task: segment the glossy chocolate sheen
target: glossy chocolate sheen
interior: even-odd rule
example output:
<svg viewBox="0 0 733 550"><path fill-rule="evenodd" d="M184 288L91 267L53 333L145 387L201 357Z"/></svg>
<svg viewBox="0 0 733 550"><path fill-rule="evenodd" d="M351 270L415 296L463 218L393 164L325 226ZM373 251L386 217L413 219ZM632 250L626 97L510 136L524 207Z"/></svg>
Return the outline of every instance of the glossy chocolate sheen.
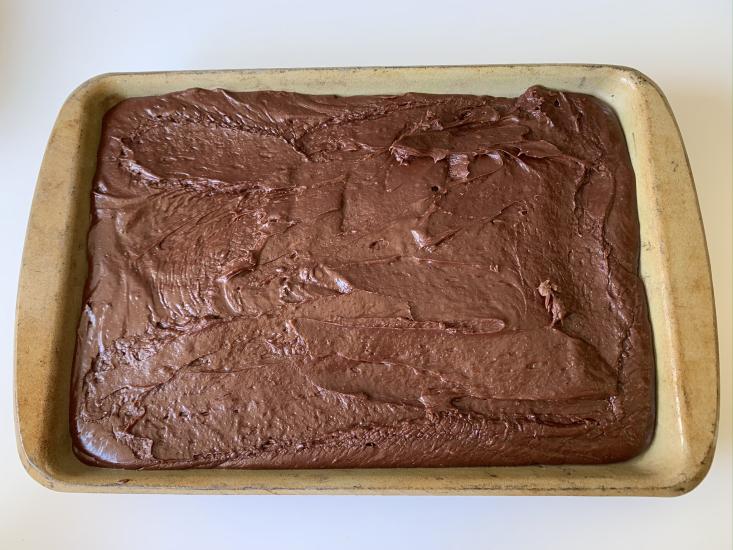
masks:
<svg viewBox="0 0 733 550"><path fill-rule="evenodd" d="M649 444L654 424L654 361L644 288L637 271L640 245L633 172L621 126L609 106L590 96L532 87L516 99L464 95L322 96L269 91L240 93L194 89L158 97L127 99L110 110L104 120L93 192L89 265L72 382L71 427L76 455L90 464L131 468L292 468L503 465L613 462L633 457Z"/></svg>

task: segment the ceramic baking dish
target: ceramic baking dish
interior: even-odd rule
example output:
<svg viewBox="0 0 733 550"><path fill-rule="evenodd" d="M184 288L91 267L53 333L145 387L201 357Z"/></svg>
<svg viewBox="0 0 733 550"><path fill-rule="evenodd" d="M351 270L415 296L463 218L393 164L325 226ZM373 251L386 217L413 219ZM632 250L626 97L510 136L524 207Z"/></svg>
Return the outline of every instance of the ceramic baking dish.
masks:
<svg viewBox="0 0 733 550"><path fill-rule="evenodd" d="M92 78L74 91L62 107L50 138L38 179L28 227L19 284L15 347L15 409L18 444L23 465L43 486L64 491L193 493L304 493L678 495L693 489L707 473L714 450L718 409L718 358L711 278L701 218L684 146L669 105L655 84L634 69L610 66L572 65L507 65L499 66L262 70L109 74ZM649 449L633 460L609 465L415 469L134 471L97 468L81 464L72 453L68 424L70 374L86 270L86 235L89 224L89 200L103 113L117 102L128 97L161 94L191 87L224 88L240 91L269 89L345 95L406 92L461 93L516 96L532 84L593 94L611 104L622 121L636 175L642 244L641 271L648 295L656 355L658 404L655 436Z"/></svg>

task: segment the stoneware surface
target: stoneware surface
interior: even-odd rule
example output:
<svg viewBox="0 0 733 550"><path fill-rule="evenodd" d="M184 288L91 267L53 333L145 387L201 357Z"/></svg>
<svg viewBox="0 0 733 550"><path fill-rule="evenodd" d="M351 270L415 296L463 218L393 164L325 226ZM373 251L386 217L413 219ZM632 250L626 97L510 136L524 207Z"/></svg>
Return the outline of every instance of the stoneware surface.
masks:
<svg viewBox="0 0 733 550"><path fill-rule="evenodd" d="M716 329L710 270L694 185L682 140L667 101L656 85L639 72L623 67L583 65L501 65L493 66L335 69L255 70L112 74L98 76L77 87L62 107L51 135L38 179L28 227L20 277L16 319L15 356L15 414L18 447L25 469L42 485L61 491L100 492L210 493L480 494L679 495L693 489L702 479L710 466L715 444L719 392ZM641 271L648 295L657 363L657 425L651 448L631 461L611 465L412 469L123 471L85 466L73 456L68 427L69 381L86 267L86 234L89 223L89 200L102 114L123 98L166 93L191 87L224 88L238 91L270 89L346 95L407 92L460 93L516 96L533 84L596 95L613 106L623 125L636 175L642 244Z"/></svg>

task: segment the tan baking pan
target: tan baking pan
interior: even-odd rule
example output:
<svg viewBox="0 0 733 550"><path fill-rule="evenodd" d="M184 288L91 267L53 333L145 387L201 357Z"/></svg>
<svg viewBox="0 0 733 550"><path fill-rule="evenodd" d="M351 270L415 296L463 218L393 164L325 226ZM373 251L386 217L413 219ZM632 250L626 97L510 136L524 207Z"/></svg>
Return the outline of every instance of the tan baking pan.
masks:
<svg viewBox="0 0 733 550"><path fill-rule="evenodd" d="M191 493L304 493L678 495L694 488L708 471L714 450L718 409L718 368L716 330L709 263L694 186L681 136L666 100L656 85L639 72L622 67L578 65L508 65L500 66L266 70L107 74L90 79L73 92L62 108L52 132L39 175L28 226L18 293L15 350L15 408L18 442L22 462L32 477L48 488L67 491ZM103 112L124 98L160 94L191 87L224 88L241 91L267 89L338 94L402 93L408 91L516 96L533 84L596 95L614 107L624 127L636 175L642 239L641 270L648 294L657 362L658 412L655 436L649 450L631 461L610 465L416 469L123 471L85 466L73 456L68 426L68 403L71 366L86 270L86 233L88 228L90 191Z"/></svg>

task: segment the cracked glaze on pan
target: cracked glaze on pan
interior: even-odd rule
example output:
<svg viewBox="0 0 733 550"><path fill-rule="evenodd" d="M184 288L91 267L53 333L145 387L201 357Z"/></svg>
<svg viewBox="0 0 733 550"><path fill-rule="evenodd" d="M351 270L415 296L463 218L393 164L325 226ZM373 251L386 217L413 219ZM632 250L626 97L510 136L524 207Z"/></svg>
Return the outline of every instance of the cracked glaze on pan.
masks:
<svg viewBox="0 0 733 550"><path fill-rule="evenodd" d="M648 445L654 420L654 366L645 294L638 273L639 235L633 173L620 124L608 106L589 96L533 87L516 99L483 96L418 94L348 97L194 89L159 97L126 99L105 116L94 185L89 248L90 269L79 332L72 389L71 426L76 453L88 463L129 468L465 466L612 462L632 457Z"/></svg>

